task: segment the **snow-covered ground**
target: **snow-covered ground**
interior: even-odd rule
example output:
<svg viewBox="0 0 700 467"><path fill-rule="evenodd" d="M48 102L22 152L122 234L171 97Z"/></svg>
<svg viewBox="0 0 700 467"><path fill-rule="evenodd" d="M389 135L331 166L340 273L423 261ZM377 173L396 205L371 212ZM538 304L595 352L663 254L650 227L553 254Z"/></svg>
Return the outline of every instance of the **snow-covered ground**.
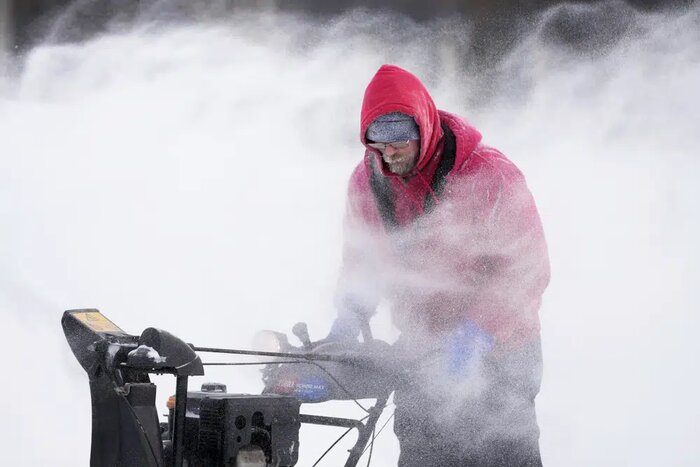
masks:
<svg viewBox="0 0 700 467"><path fill-rule="evenodd" d="M87 465L89 456L90 406L87 378L67 347L59 323L64 308L97 307L121 327L135 334L150 326L162 327L197 345L247 347L258 328L289 330L296 321L307 320L313 339L324 335L333 317L331 302L339 259L345 184L362 151L357 138L360 105L365 85L382 62L397 63L422 77L440 107L468 116L484 133L485 141L503 150L523 169L539 205L550 246L553 276L541 311L546 373L538 404L544 462L552 466L687 466L700 464L697 357L700 353L699 277L700 200L700 8L684 13L624 15L629 34L602 54L584 54L543 41L539 23L501 66L499 80L482 80L473 68L460 69L450 57L449 38L466 30L453 22L434 35L403 20L349 16L323 27L281 14L243 15L195 24L137 24L76 45L41 46L28 53L23 70L0 78L0 326L4 351L0 403L3 465ZM303 427L300 466L308 466L341 431ZM258 392L258 370L215 370L205 378L227 383L230 390ZM388 428L376 445L372 465L394 465L399 447ZM351 404L328 404L308 409L358 416ZM377 334L391 340L396 336L385 313L377 318ZM159 376L159 407L174 390L173 381ZM339 447L324 465L340 465L345 449Z"/></svg>

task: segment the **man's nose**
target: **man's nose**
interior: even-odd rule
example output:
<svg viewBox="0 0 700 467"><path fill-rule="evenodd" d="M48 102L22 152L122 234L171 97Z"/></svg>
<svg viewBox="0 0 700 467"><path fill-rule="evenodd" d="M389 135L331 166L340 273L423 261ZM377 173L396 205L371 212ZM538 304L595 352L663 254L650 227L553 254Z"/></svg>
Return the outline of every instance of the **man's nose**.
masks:
<svg viewBox="0 0 700 467"><path fill-rule="evenodd" d="M387 156L391 156L397 152L397 149L392 146L386 146L383 152L383 154Z"/></svg>

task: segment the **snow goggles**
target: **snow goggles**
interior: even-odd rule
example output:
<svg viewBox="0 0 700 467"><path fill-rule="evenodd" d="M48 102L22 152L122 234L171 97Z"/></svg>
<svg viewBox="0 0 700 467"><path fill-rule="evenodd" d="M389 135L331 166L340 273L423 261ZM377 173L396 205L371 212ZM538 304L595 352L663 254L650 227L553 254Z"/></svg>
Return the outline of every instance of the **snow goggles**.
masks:
<svg viewBox="0 0 700 467"><path fill-rule="evenodd" d="M376 142L371 143L367 143L367 146L379 150L383 150L387 148L387 147L391 147L395 149L400 149L404 148L408 146L411 140L398 142L382 143Z"/></svg>

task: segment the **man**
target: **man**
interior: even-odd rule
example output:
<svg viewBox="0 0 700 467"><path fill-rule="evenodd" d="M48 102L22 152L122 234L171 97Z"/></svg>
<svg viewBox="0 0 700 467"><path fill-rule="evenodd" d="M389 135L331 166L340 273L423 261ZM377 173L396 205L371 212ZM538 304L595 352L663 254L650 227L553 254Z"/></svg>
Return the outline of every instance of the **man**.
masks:
<svg viewBox="0 0 700 467"><path fill-rule="evenodd" d="M356 339L363 325L382 300L390 304L394 323L402 333L394 348L404 369L412 368L409 378L396 391L395 431L401 446L399 466L541 466L534 401L540 385L541 367L538 308L549 278L549 263L543 231L534 201L518 168L500 152L481 143L481 134L461 117L437 109L425 87L414 75L396 66L383 65L367 86L362 107L360 139L366 150L349 183L343 265L336 302L339 313L329 335L330 340Z"/></svg>

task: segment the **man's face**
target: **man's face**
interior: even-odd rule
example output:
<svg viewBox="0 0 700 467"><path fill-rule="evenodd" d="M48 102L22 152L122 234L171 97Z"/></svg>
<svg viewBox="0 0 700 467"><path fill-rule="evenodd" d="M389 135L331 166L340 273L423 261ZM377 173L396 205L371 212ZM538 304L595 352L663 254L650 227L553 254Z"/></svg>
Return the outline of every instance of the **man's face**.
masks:
<svg viewBox="0 0 700 467"><path fill-rule="evenodd" d="M387 165L389 170L396 175L404 176L409 174L416 166L420 152L420 147L419 140L410 140L408 146L398 149L390 145L380 150L384 161Z"/></svg>

